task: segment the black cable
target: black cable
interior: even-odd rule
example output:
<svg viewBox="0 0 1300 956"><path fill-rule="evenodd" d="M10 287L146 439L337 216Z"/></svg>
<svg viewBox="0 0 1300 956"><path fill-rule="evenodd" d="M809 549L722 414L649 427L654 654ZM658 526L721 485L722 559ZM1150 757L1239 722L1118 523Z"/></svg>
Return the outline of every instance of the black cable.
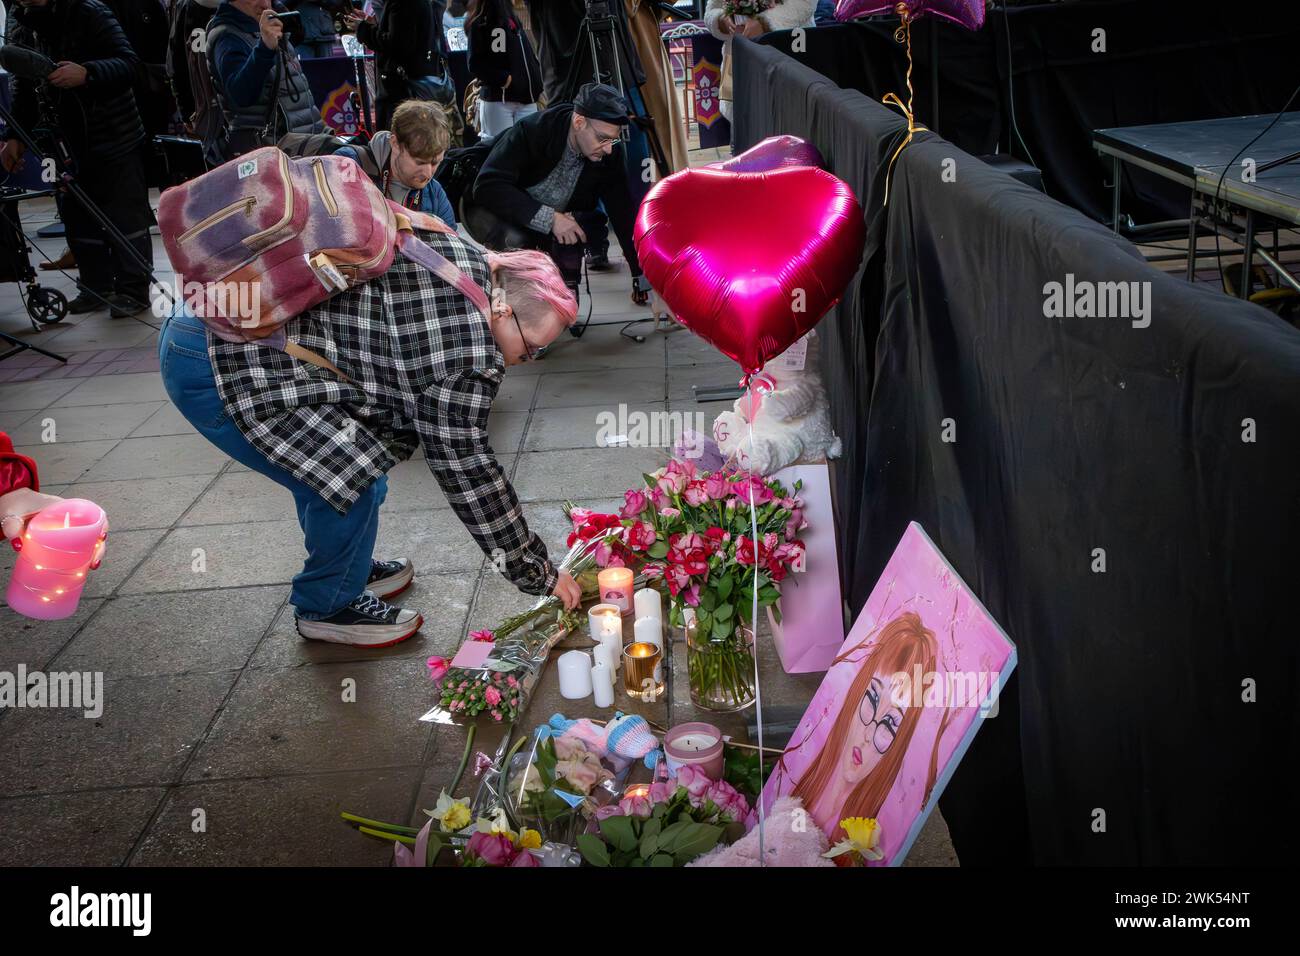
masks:
<svg viewBox="0 0 1300 956"><path fill-rule="evenodd" d="M1031 153L1020 132L1016 118L1016 113L1014 97L1014 75L1012 51L1012 42L1009 21L1009 11L1007 5L1003 3L1002 8L1007 48L1008 94L1008 111L1012 129L1025 153L1025 157L1036 168L1041 169Z"/></svg>
<svg viewBox="0 0 1300 956"><path fill-rule="evenodd" d="M1300 92L1300 86L1297 86L1282 108L1268 125L1243 146L1224 167L1216 187L1213 199L1212 215L1217 219L1220 194L1225 181L1227 172L1250 147L1272 129L1290 107ZM1220 275L1221 287L1226 288L1226 283L1222 261L1219 229L1215 228L1216 264ZM1188 248L1188 256L1195 256L1195 248ZM1243 256L1248 255L1249 251L1243 247Z"/></svg>

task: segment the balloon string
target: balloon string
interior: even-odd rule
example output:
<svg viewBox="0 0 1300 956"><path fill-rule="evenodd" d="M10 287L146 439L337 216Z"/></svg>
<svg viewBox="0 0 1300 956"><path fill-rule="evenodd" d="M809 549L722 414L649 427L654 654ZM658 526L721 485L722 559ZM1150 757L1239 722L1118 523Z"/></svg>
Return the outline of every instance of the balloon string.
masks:
<svg viewBox="0 0 1300 956"><path fill-rule="evenodd" d="M759 670L757 630L758 630L759 560L761 544L759 540L754 496L753 471L749 470L749 499L753 540L754 572L751 619L752 655L754 667L754 687L759 767L759 791L757 798L760 867L766 867L765 846L765 813L762 796L763 784L764 735ZM751 457L755 451L752 422L747 420L748 442Z"/></svg>
<svg viewBox="0 0 1300 956"><path fill-rule="evenodd" d="M884 104L898 107L904 114L908 123L907 134L891 156L888 162L883 206L887 206L893 166L903 150L912 141L914 133L928 130L924 126L916 123L912 109L913 93L911 78L913 66L910 38L910 27L911 17L901 3L902 24L894 33L895 42L904 42L906 46L907 67L906 74L907 104L903 103L895 93L886 94L881 100Z"/></svg>

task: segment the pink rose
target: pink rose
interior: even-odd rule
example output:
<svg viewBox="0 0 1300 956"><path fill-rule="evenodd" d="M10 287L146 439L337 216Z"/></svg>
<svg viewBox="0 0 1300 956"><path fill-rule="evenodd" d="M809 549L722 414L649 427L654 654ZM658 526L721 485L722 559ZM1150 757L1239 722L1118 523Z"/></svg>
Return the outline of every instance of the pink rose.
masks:
<svg viewBox="0 0 1300 956"><path fill-rule="evenodd" d="M660 516L667 519L673 519L681 516L680 510L670 507L665 507L659 510Z"/></svg>
<svg viewBox="0 0 1300 956"><path fill-rule="evenodd" d="M698 804L704 797L713 782L704 772L693 765L683 765L677 769L676 780L676 786L685 788L690 796L693 805Z"/></svg>
<svg viewBox="0 0 1300 956"><path fill-rule="evenodd" d="M481 860L488 866L509 866L513 861L517 851L509 837L502 833L489 833L477 831L471 835L466 848L466 853Z"/></svg>
<svg viewBox="0 0 1300 956"><path fill-rule="evenodd" d="M491 713L494 721L500 722L503 718L502 713L496 710L492 710Z"/></svg>
<svg viewBox="0 0 1300 956"><path fill-rule="evenodd" d="M744 797L729 784L724 781L718 781L711 784L704 796L705 800L711 800L720 811L730 817L732 821L737 822L743 821L749 813L750 809Z"/></svg>
<svg viewBox="0 0 1300 956"><path fill-rule="evenodd" d="M697 471L694 462L682 459L671 458L665 470L666 474L680 475L688 479L695 478Z"/></svg>
<svg viewBox="0 0 1300 956"><path fill-rule="evenodd" d="M484 696L489 706L494 707L498 706L501 700L501 692L494 686L489 686L486 690Z"/></svg>
<svg viewBox="0 0 1300 956"><path fill-rule="evenodd" d="M775 495L762 478L756 475L749 475L732 484L733 494L737 500L748 503L752 500L755 507L761 506L773 500Z"/></svg>
<svg viewBox="0 0 1300 956"><path fill-rule="evenodd" d="M715 473L704 479L704 489L709 498L713 500L721 500L727 497L731 489L730 483L721 474Z"/></svg>
<svg viewBox="0 0 1300 956"><path fill-rule="evenodd" d="M666 494L680 494L684 489L690 480L686 475L678 473L668 473L657 480L657 487Z"/></svg>
<svg viewBox="0 0 1300 956"><path fill-rule="evenodd" d="M709 496L706 490L704 481L694 480L689 483L682 494L682 499L689 505L696 507L703 505L709 500Z"/></svg>
<svg viewBox="0 0 1300 956"><path fill-rule="evenodd" d="M441 681L446 675L450 668L448 660L442 657L433 656L427 659L427 663L430 679L435 682Z"/></svg>
<svg viewBox="0 0 1300 956"><path fill-rule="evenodd" d="M513 868L519 868L540 867L540 864L530 851L526 849L521 849L518 854L510 865Z"/></svg>
<svg viewBox="0 0 1300 956"><path fill-rule="evenodd" d="M484 630L472 631L469 635L471 641L480 642L495 642L495 637L493 631L489 629L482 629Z"/></svg>
<svg viewBox="0 0 1300 956"><path fill-rule="evenodd" d="M619 803L612 803L598 808L594 814L594 819L598 821L618 816L623 816L624 814Z"/></svg>
<svg viewBox="0 0 1300 956"><path fill-rule="evenodd" d="M687 606L692 607L698 607L700 602L699 596L701 587L697 584L693 584L682 591L679 595Z"/></svg>
<svg viewBox="0 0 1300 956"><path fill-rule="evenodd" d="M570 517L575 531L579 529L595 512L591 509L575 507L570 510Z"/></svg>
<svg viewBox="0 0 1300 956"><path fill-rule="evenodd" d="M792 541L796 538L798 531L804 527L802 511L794 508L791 512L784 531L784 535L787 540Z"/></svg>
<svg viewBox="0 0 1300 956"><path fill-rule="evenodd" d="M628 546L634 550L645 550L655 543L657 534L652 525L638 521L627 529L627 534L626 538Z"/></svg>
<svg viewBox="0 0 1300 956"><path fill-rule="evenodd" d="M592 553L593 559L600 568L625 566L623 559L618 555L610 543L606 540L602 540L595 545Z"/></svg>
<svg viewBox="0 0 1300 956"><path fill-rule="evenodd" d="M652 804L657 804L669 800L676 791L676 783L672 781L666 782L656 782L651 785L648 798Z"/></svg>
<svg viewBox="0 0 1300 956"><path fill-rule="evenodd" d="M649 799L644 795L639 794L629 797L625 797L619 801L618 806L621 814L625 816L647 818L652 815L653 808Z"/></svg>
<svg viewBox="0 0 1300 956"><path fill-rule="evenodd" d="M518 687L519 682L513 675L509 675L506 679L507 683L509 687L514 688Z"/></svg>
<svg viewBox="0 0 1300 956"><path fill-rule="evenodd" d="M621 516L625 518L636 518L647 509L647 495L642 491L633 489L625 492L625 502L620 511Z"/></svg>

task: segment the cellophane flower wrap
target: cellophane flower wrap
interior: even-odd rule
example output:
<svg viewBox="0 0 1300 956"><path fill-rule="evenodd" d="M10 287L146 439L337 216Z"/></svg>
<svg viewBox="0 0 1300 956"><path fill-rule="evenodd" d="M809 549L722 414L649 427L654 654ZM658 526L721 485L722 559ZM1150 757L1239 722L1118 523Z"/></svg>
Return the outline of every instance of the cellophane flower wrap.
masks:
<svg viewBox="0 0 1300 956"><path fill-rule="evenodd" d="M467 641L492 643L492 651L478 667L451 667L451 658L431 657L427 663L430 677L437 686L438 702L420 720L440 723L463 723L480 719L495 723L512 723L523 711L553 648L570 633L581 626L581 615L565 611L561 602L553 596L540 599L533 607L502 622L496 628L471 632ZM576 542L556 568L573 576L582 588L584 601L598 593L593 542Z"/></svg>

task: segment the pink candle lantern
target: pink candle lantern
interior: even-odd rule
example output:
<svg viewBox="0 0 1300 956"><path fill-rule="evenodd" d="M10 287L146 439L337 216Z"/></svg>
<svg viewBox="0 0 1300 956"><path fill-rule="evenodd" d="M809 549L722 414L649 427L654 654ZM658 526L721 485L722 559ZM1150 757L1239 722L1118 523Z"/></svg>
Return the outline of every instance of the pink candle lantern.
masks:
<svg viewBox="0 0 1300 956"><path fill-rule="evenodd" d="M722 732L715 726L701 722L687 722L671 728L664 738L664 749L669 771L675 775L681 765L693 765L710 779L717 781L723 778L724 761Z"/></svg>
<svg viewBox="0 0 1300 956"><path fill-rule="evenodd" d="M93 502L82 499L67 499L50 505L32 517L21 537L21 545L6 593L6 601L18 613L38 620L55 620L69 617L76 611L88 571L98 566L103 553L107 522L105 511Z"/></svg>
<svg viewBox="0 0 1300 956"><path fill-rule="evenodd" d="M609 567L598 572L598 584L602 603L617 606L622 617L629 617L633 614L634 600L634 575L631 569L623 567Z"/></svg>

